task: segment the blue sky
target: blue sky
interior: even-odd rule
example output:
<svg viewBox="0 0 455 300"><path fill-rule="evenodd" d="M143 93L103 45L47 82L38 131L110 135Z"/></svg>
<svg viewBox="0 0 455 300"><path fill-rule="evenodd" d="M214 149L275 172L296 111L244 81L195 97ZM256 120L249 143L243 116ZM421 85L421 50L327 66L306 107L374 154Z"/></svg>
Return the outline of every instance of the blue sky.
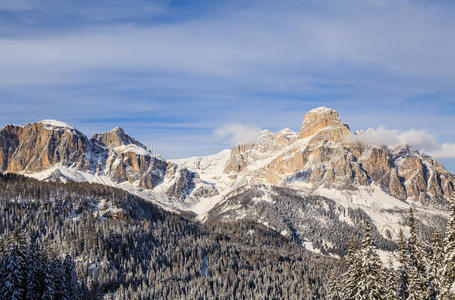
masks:
<svg viewBox="0 0 455 300"><path fill-rule="evenodd" d="M455 37L454 2L450 1L401 0L265 1L141 1L137 0L81 1L56 1L0 0L0 119L2 124L15 123L20 124L50 118L65 121L89 135L119 126L166 157L177 157L213 153L232 146L232 137L216 135L215 131L229 124L277 131L285 126L298 131L306 111L319 105L335 108L352 129L389 128L388 134L401 134L406 137L416 133L427 139L416 143L424 151L434 153L451 171L455 173Z"/></svg>

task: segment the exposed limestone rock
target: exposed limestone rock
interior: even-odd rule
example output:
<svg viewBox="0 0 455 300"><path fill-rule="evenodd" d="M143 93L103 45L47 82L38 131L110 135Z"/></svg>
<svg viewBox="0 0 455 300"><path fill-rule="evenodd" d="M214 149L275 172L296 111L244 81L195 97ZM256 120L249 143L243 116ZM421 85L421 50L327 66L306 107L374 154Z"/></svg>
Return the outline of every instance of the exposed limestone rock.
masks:
<svg viewBox="0 0 455 300"><path fill-rule="evenodd" d="M383 178L382 182L384 186L388 188L389 193L393 196L401 200L405 200L407 197L406 191L401 182L398 176L398 172L396 168L391 168L388 172Z"/></svg>
<svg viewBox="0 0 455 300"><path fill-rule="evenodd" d="M32 172L40 171L54 164L60 164L75 167L79 169L86 170L90 169L90 163L84 154L91 148L88 139L81 133L75 129L68 130L58 127L50 127L45 124L39 123L29 124L23 128L19 138L19 142L13 154L8 161L7 172L16 173L23 171Z"/></svg>
<svg viewBox="0 0 455 300"><path fill-rule="evenodd" d="M326 139L334 141L341 141L346 134L349 134L348 126L341 124L339 118L338 113L332 109L321 107L312 110L307 113L304 117L304 121L301 128L299 132L299 138L304 138L318 134L314 137L319 141Z"/></svg>
<svg viewBox="0 0 455 300"><path fill-rule="evenodd" d="M6 171L9 162L11 158L18 146L20 141L20 137L22 133L22 127L13 125L9 125L5 127L0 131L0 169L2 172Z"/></svg>
<svg viewBox="0 0 455 300"><path fill-rule="evenodd" d="M113 182L120 183L127 182L138 185L145 189L152 189L164 182L167 173L168 177L173 167L166 161L151 155L144 145L129 136L120 128L115 128L109 132L101 134L95 134L90 140L83 134L65 123L51 120L47 120L29 124L23 127L11 125L6 126L0 132L0 170L12 173L27 173L44 171L48 168L58 165L110 178ZM179 169L179 173L173 176L173 186L168 189L171 196L183 199L194 184L193 179L196 175L185 169ZM210 195L217 191L204 190L202 185L198 193L202 195Z"/></svg>
<svg viewBox="0 0 455 300"><path fill-rule="evenodd" d="M449 198L454 189L455 179L441 164L429 157L421 154L407 146L394 149L383 146L360 144L352 141L348 125L341 123L337 112L331 109L322 107L312 110L305 115L298 137L291 134L287 138L283 133L293 133L288 129L275 133L263 132L261 144L236 145L231 152L231 157L225 168L225 172L234 180L240 177L247 178L250 184L286 185L290 182L298 181L308 183L314 188L321 186L340 189L354 189L360 186L366 186L374 184L381 186L384 191L401 200L407 199L421 202L425 204L446 205ZM264 139L268 142L264 148Z"/></svg>
<svg viewBox="0 0 455 300"><path fill-rule="evenodd" d="M146 149L146 147L142 144L129 136L125 134L124 130L121 128L117 127L115 128L109 132L101 134L95 134L92 138L92 140L94 140L110 148L114 148L119 146L133 144L137 145L142 148Z"/></svg>
<svg viewBox="0 0 455 300"><path fill-rule="evenodd" d="M225 172L227 173L234 172L238 172L242 171L244 167L248 162L248 157L249 151L253 149L254 148L254 144L244 144L240 145L235 145L231 152L231 157L228 163L225 168Z"/></svg>

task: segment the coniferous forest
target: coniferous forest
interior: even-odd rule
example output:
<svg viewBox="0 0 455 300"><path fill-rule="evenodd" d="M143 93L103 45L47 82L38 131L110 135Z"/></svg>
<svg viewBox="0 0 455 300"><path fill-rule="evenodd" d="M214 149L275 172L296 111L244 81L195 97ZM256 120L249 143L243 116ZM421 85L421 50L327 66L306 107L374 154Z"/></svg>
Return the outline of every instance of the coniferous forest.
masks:
<svg viewBox="0 0 455 300"><path fill-rule="evenodd" d="M414 300L435 299L441 299L446 300L455 299L455 193L451 205L451 217L447 225L444 239L442 233L434 232L430 240L422 240L417 231L413 210L410 208L408 223L408 231L406 235L401 229L398 243L399 247L397 252L395 266L390 258L386 267L381 261L376 248L372 240L370 222L365 221L363 241L359 245L351 238L348 254L344 257L344 272L337 275L335 271L330 280L328 298L332 300L351 299L391 299L401 300L410 299Z"/></svg>
<svg viewBox="0 0 455 300"><path fill-rule="evenodd" d="M452 215L445 232L435 232L430 240L425 240L418 231L412 209L409 213L408 224L401 232L394 261L385 266L381 261L372 237L372 227L366 218L362 240L350 239L348 252L342 260L316 255L304 250L299 241L294 238L287 238L266 227L250 221L202 224L178 214L162 210L153 204L119 189L96 184L44 182L16 175L0 175L0 237L0 299L455 299L455 200L452 204Z"/></svg>
<svg viewBox="0 0 455 300"><path fill-rule="evenodd" d="M312 254L304 250L297 240L289 239L266 227L247 221L206 225L161 209L150 203L121 190L101 185L70 182L66 183L44 182L15 175L0 175L0 234L1 238L0 285L0 299L323 299L327 298L329 277L338 267L338 260Z"/></svg>

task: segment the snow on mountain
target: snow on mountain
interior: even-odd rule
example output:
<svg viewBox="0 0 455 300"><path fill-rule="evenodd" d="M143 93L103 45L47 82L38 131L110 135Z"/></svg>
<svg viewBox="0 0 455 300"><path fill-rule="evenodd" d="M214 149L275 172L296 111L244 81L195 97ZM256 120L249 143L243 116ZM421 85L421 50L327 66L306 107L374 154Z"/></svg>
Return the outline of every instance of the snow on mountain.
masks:
<svg viewBox="0 0 455 300"><path fill-rule="evenodd" d="M360 219L370 217L383 250L394 250L392 239L396 238L410 207L414 208L423 227L439 226L445 217L448 198L454 192L455 178L436 161L404 145L392 147L370 144L360 144L354 139L348 125L341 123L337 112L329 108L321 107L308 111L298 133L286 128L274 133L267 130L261 132L255 143L235 145L232 149L208 156L193 157L166 161L151 154L144 145L129 136L119 127L106 133L96 134L90 139L63 122L48 120L22 127L8 126L0 131L0 167L3 172L21 173L42 180L83 181L119 187L170 210L192 212L202 222L215 222L242 219L252 219L287 235L293 235L315 251L329 252L337 256L350 234L360 234Z"/></svg>
<svg viewBox="0 0 455 300"><path fill-rule="evenodd" d="M75 128L71 126L64 122L55 120L48 119L46 120L42 120L37 123L42 124L47 128L61 128L65 129L74 130Z"/></svg>

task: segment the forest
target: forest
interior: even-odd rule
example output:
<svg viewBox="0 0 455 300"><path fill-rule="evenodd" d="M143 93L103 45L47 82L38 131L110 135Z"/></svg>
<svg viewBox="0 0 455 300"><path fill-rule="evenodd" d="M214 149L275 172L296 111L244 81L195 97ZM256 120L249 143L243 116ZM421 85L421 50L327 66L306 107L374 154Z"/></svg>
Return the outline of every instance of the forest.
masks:
<svg viewBox="0 0 455 300"><path fill-rule="evenodd" d="M306 251L297 239L285 237L275 231L251 221L243 221L205 225L175 213L162 210L153 204L119 189L95 184L70 182L66 183L44 182L17 175L0 175L0 231L1 249L0 274L1 278L0 293L1 299L243 299L326 299L329 294L329 279L334 270L341 273L341 266L336 259ZM35 285L36 294L31 294L29 287Z"/></svg>
<svg viewBox="0 0 455 300"><path fill-rule="evenodd" d="M410 209L408 221L406 228L408 232L404 234L404 227L400 232L397 252L395 256L395 266L391 257L387 266L382 263L372 239L370 221L365 220L363 240L359 246L353 238L350 242L349 252L344 259L343 273L333 273L330 281L328 298L332 300L351 299L357 300L366 299L416 300L437 299L449 300L455 298L455 192L451 204L451 216L444 233L434 231L430 240L420 238L412 208Z"/></svg>

